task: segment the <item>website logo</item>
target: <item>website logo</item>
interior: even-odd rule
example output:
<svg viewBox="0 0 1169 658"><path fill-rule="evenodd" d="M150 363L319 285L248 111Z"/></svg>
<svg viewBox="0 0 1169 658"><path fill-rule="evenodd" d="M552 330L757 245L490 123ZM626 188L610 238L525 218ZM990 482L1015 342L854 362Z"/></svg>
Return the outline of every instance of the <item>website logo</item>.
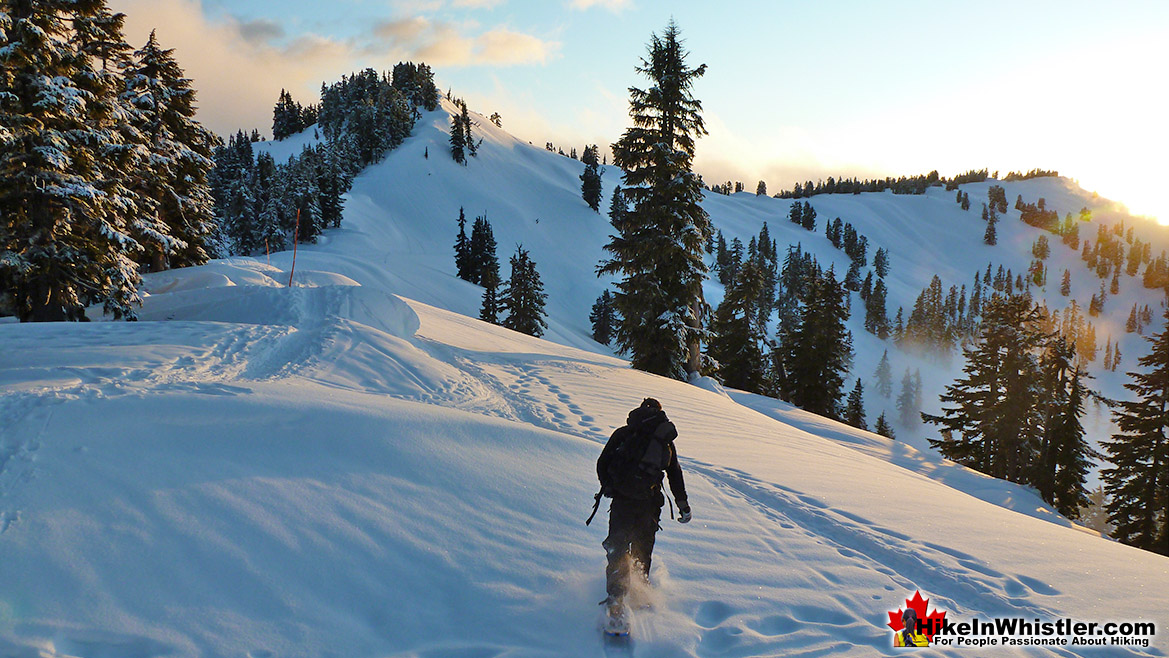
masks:
<svg viewBox="0 0 1169 658"><path fill-rule="evenodd" d="M905 600L905 607L888 613L889 617L888 627L894 632L893 647L920 647L929 646L934 639L934 635L942 629L945 623L946 612L935 609L927 614L929 599L924 599L919 591L915 591L913 598Z"/></svg>

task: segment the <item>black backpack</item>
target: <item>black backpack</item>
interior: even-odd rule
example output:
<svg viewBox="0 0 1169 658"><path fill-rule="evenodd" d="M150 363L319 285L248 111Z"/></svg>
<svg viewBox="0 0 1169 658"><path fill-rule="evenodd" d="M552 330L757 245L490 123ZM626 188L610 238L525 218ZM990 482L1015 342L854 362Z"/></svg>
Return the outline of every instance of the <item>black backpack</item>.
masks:
<svg viewBox="0 0 1169 658"><path fill-rule="evenodd" d="M608 489L605 493L611 497L615 495L631 499L648 500L659 494L664 472L673 456L673 440L678 436L675 427L660 411L654 410L652 414L631 414L630 422L625 428L627 435L615 451L607 467Z"/></svg>

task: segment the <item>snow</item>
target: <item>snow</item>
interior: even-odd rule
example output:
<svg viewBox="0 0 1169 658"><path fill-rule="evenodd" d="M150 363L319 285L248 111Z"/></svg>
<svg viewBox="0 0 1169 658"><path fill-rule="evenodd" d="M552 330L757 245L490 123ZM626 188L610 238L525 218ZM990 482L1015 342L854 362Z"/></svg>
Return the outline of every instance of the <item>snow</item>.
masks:
<svg viewBox="0 0 1169 658"><path fill-rule="evenodd" d="M636 656L892 655L888 616L917 590L953 617L1168 621L1169 560L1101 538L1057 516L1027 489L993 480L938 458L909 427L893 442L703 378L687 384L639 372L588 338L588 308L609 282L592 274L610 226L579 199L580 163L520 142L476 114L480 153L463 168L448 158L446 113L427 113L410 140L354 181L343 226L298 252L293 288L287 286L292 253L220 260L201 267L146 276L141 322L0 325L0 505L0 654L18 656L532 656L599 654L606 513L584 526L596 487L594 463L605 439L645 395L660 399L675 425L695 520L683 527L664 517L655 552L653 609L634 613ZM848 261L823 236L823 222L839 215L891 254L890 305L909 305L935 271L949 284L966 283L989 259L1024 272L1035 231L1010 214L999 223L999 247L982 246L979 215L962 213L949 193L934 190L920 198L878 194L812 198L821 226L814 235L786 222L787 200L707 194L705 206L728 239L756 234L764 218L781 246L798 240L841 269ZM503 261L521 241L533 256L550 297L547 341L476 321L481 289L454 278L453 244L459 207L491 219ZM1086 195L1064 180L1006 183L1008 198L1046 196L1049 207L1077 211ZM927 392L938 389L961 364L937 364L890 349L892 372L921 366ZM868 380L885 346L856 326L857 375ZM994 655L1069 655L1069 649L999 649ZM1149 297L1125 278L1119 309ZM1073 286L1090 294L1098 284L1077 264ZM1165 633L1132 655L1166 655ZM1053 241L1053 259L1078 264L1078 255ZM1130 335L1122 349L1129 364L1143 351ZM869 394L870 421L891 404ZM605 168L606 199L619 176ZM918 248L950 239L953 250ZM713 304L722 295L717 283L706 290ZM972 201L986 186L970 185Z"/></svg>

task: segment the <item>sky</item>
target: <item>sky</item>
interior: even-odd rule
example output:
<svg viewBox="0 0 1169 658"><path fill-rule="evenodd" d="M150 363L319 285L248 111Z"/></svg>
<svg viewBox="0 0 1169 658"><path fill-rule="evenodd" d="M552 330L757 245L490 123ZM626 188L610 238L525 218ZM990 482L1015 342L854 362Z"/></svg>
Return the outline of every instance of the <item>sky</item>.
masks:
<svg viewBox="0 0 1169 658"><path fill-rule="evenodd" d="M199 119L222 136L241 128L270 134L272 109L282 87L303 103L316 102L321 84L366 67L387 71L398 61L425 62L433 67L438 85L486 116L498 111L507 130L539 146L551 141L565 150L614 143L628 125L628 87L649 85L636 71L651 36L675 19L689 50L688 64L709 67L694 87L709 133L699 141L694 167L709 184L741 180L751 192L762 179L772 194L807 179L912 175L936 170L946 176L984 167L992 171L1054 169L1094 191L1169 224L1169 197L1163 190L1169 141L1169 2L1052 1L951 3L905 1L753 2L725 3L631 0L110 0L111 8L127 13L127 39L138 46L154 28L162 45L171 47L199 93Z"/></svg>

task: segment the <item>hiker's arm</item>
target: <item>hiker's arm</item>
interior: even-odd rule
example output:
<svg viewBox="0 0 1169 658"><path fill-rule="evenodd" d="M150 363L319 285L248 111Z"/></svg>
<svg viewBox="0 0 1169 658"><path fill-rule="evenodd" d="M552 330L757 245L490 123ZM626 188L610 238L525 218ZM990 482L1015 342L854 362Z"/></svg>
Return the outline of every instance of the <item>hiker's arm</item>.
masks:
<svg viewBox="0 0 1169 658"><path fill-rule="evenodd" d="M685 487L683 475L677 456L676 450L671 445L671 458L667 466L666 471L671 492L680 509L688 507L688 499Z"/></svg>

